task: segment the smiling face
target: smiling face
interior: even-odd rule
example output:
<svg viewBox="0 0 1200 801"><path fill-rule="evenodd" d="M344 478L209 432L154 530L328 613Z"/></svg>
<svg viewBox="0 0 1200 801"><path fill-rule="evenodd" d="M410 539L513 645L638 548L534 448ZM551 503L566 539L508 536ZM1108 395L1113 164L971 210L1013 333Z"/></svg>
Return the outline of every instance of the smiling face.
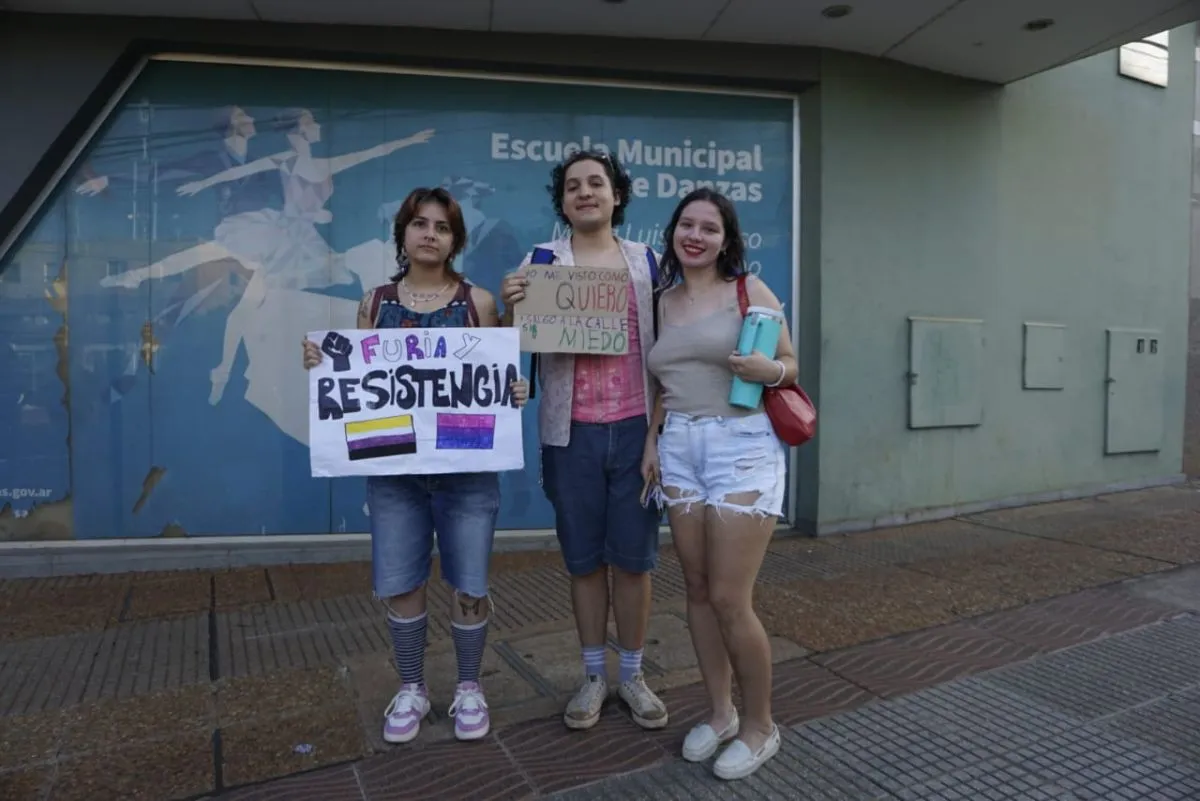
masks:
<svg viewBox="0 0 1200 801"><path fill-rule="evenodd" d="M570 165L565 174L562 201L563 211L574 229L586 232L612 226L613 213L618 201L614 193L612 184L602 164L588 157Z"/></svg>
<svg viewBox="0 0 1200 801"><path fill-rule="evenodd" d="M726 231L720 211L715 204L706 200L696 200L684 207L680 215L674 230L672 244L680 264L685 270L704 269L715 266L719 256L726 243Z"/></svg>
<svg viewBox="0 0 1200 801"><path fill-rule="evenodd" d="M454 241L452 229L447 210L441 203L431 200L421 204L405 229L403 243L410 263L415 266L430 268L440 268L448 262Z"/></svg>

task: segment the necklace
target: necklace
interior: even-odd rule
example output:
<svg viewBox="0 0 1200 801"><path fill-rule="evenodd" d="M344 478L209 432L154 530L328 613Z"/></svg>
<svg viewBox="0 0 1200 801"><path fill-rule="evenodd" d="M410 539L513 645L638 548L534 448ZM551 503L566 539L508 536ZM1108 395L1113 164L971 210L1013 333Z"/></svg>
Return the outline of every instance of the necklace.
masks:
<svg viewBox="0 0 1200 801"><path fill-rule="evenodd" d="M439 289L433 292L415 292L408 286L406 281L402 280L399 285L403 288L413 304L418 304L428 302L437 299L451 286L449 281Z"/></svg>

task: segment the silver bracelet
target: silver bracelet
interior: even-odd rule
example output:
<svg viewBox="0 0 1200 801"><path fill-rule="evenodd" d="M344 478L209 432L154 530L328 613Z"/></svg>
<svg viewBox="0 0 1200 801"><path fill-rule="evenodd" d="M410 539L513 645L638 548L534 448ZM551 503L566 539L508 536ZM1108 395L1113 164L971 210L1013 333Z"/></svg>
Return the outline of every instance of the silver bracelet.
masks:
<svg viewBox="0 0 1200 801"><path fill-rule="evenodd" d="M777 388L782 384L786 376L786 367L781 360L775 360L775 363L779 366L780 374L778 378L772 383L765 385L771 388Z"/></svg>

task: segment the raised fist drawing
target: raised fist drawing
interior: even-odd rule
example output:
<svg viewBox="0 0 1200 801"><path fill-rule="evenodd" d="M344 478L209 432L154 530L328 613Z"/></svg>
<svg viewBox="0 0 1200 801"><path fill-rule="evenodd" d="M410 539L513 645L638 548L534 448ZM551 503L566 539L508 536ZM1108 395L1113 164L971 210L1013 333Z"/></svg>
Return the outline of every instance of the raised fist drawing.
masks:
<svg viewBox="0 0 1200 801"><path fill-rule="evenodd" d="M350 369L350 355L353 350L353 344L349 338L336 332L327 332L320 349L333 360L333 372L343 372Z"/></svg>

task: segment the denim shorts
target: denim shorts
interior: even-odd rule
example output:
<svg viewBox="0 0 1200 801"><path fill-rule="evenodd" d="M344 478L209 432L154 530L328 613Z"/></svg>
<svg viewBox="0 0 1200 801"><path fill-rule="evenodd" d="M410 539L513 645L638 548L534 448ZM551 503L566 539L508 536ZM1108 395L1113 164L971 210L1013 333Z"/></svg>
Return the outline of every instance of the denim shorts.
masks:
<svg viewBox="0 0 1200 801"><path fill-rule="evenodd" d="M662 486L679 490L679 498L665 500L669 506L703 504L720 509L763 516L778 516L782 513L786 473L786 447L776 434L765 412L743 417L693 416L669 411L658 444ZM749 505L726 502L728 496L758 491L759 497Z"/></svg>
<svg viewBox="0 0 1200 801"><path fill-rule="evenodd" d="M459 592L472 597L485 597L488 592L488 573L500 501L499 476L495 473L462 473L425 476L369 476L367 483L367 498L370 515L374 595L383 599L412 592L427 582L430 576L435 531L443 578Z"/></svg>
<svg viewBox="0 0 1200 801"><path fill-rule="evenodd" d="M641 502L643 480L640 471L648 425L644 415L616 422L600 424L572 423L568 446L542 446L543 488L556 513L556 530L566 568L571 575L580 576L591 574L607 564L630 573L651 572L657 564L660 511L654 504L644 507Z"/></svg>

